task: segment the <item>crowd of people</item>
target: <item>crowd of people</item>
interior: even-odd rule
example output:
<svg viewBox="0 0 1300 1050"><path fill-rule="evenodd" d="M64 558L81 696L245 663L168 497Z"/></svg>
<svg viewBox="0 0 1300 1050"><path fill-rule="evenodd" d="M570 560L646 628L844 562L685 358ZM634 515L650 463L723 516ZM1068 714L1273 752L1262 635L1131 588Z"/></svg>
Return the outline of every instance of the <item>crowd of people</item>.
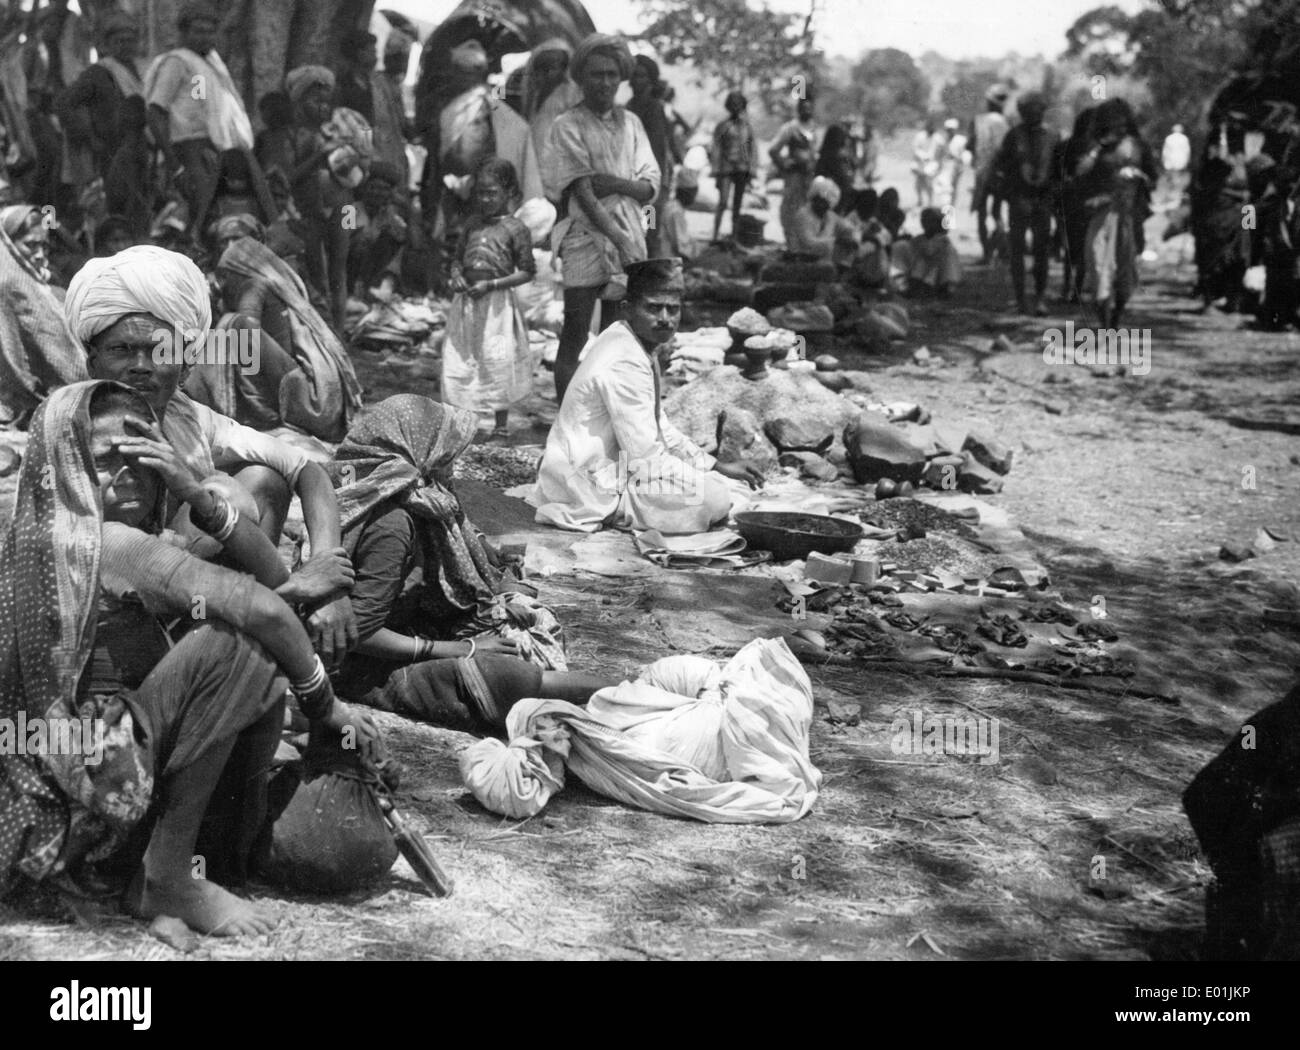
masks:
<svg viewBox="0 0 1300 1050"><path fill-rule="evenodd" d="M78 896L117 895L140 917L175 916L203 934L263 934L275 916L230 892L265 862L270 772L288 724L308 729L307 752L374 772L391 767L369 707L452 728L500 734L516 701L539 696L580 704L611 682L568 666L561 622L467 516L449 479L486 415L499 441L536 381L530 327L547 314L558 342L554 368L557 407L531 497L538 523L580 532L611 527L681 536L716 528L765 476L755 461L709 456L665 417L659 352L678 332L692 241L685 217L699 190L699 171L685 163L688 132L654 61L609 35L541 42L503 93L489 82L489 53L477 39L457 43L431 71L408 118L402 82L412 38L395 29L379 59L376 37L359 29L342 36L337 67L299 65L257 103L257 130L215 44L220 17L204 0L181 6L178 46L142 63L138 22L109 8L93 28L57 0L0 30L22 62L1 64L0 426L26 432L15 509L0 551L0 718L95 721L107 735L93 762L83 755L0 754L0 891L23 879ZM1042 315L1051 250L1064 251L1067 296L1087 295L1114 325L1132 295L1157 168L1127 104L1114 99L1081 113L1068 140L1049 131L1041 96L1021 92L1014 125L1003 113L1012 91L996 84L965 133L954 120L918 133L913 154L920 228L910 230L897 189L876 190L878 147L869 127L817 123L815 98L802 98L765 153L781 186L780 218L788 262L826 268L859 294L950 295L963 273L949 230L966 168L986 261L1006 254L1019 309ZM1294 274L1288 164L1243 157L1241 129L1229 122L1194 183L1203 295L1235 295L1255 258ZM350 304L436 291L448 295L438 400L410 392L368 407L343 331ZM707 152L718 195L712 235L743 239L747 194L761 186L760 148L743 92L730 91ZM1256 198L1279 205L1257 242L1243 237L1226 212ZM279 546L296 496L307 535L291 565ZM1294 317L1296 295L1270 290L1269 317ZM1175 141L1163 161L1179 194L1186 164ZM190 870L196 853L214 860L205 879Z"/></svg>

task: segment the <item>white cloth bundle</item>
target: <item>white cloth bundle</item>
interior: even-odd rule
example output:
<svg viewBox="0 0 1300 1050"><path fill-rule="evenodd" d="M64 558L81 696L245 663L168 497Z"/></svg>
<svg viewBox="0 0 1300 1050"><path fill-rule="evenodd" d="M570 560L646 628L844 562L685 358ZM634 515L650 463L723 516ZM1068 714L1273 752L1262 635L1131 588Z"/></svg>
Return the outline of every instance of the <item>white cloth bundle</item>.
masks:
<svg viewBox="0 0 1300 1050"><path fill-rule="evenodd" d="M695 656L671 656L648 666L637 680L597 692L586 709L557 700L526 699L513 706L506 721L511 744L483 740L461 755L462 778L480 803L493 812L512 817L532 816L563 786L564 764L594 791L653 812L717 823L782 823L800 819L816 801L822 778L807 756L813 708L811 683L783 640L758 639L746 645L721 669L711 661Z"/></svg>

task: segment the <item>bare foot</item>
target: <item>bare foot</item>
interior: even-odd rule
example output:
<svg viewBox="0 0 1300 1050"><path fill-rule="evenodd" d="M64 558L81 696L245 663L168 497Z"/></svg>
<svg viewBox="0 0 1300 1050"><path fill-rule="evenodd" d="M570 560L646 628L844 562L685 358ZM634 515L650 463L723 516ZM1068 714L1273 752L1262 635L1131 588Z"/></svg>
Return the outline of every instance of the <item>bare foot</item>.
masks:
<svg viewBox="0 0 1300 1050"><path fill-rule="evenodd" d="M278 916L232 894L216 884L204 879L195 879L186 874L176 879L167 881L140 880L139 902L128 899L128 908L138 903L138 916L151 919L161 916L177 917L193 930L203 934L217 936L249 936L269 933L279 924Z"/></svg>

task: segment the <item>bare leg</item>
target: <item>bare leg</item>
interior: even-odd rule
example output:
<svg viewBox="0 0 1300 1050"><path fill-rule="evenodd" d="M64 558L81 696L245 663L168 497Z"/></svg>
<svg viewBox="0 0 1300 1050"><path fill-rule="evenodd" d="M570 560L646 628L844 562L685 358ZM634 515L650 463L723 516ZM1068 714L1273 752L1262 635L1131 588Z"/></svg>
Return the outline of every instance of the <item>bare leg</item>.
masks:
<svg viewBox="0 0 1300 1050"><path fill-rule="evenodd" d="M601 289L597 287L587 288L565 288L564 293L564 319L559 341L555 366L555 381L558 400L562 405L565 391L578 366L578 358L587 340L595 305Z"/></svg>
<svg viewBox="0 0 1300 1050"><path fill-rule="evenodd" d="M243 936L269 933L278 924L278 918L237 897L204 878L198 877L192 866L195 843L207 805L237 740L234 736L216 743L193 763L169 778L162 788L161 813L145 854L143 885L138 905L140 915L148 919L163 915L177 917L199 933L221 936Z"/></svg>

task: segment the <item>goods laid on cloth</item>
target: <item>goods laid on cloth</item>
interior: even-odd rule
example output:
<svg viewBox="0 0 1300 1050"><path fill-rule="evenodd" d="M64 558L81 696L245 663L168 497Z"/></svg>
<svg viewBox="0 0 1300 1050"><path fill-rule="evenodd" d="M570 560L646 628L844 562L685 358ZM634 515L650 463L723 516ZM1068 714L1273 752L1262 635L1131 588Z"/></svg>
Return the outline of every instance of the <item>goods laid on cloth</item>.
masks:
<svg viewBox="0 0 1300 1050"><path fill-rule="evenodd" d="M766 561L770 556L764 551L746 551L746 540L734 531L723 529L693 535L665 536L657 530L648 530L635 534L634 540L638 550L650 561L667 568L740 568Z"/></svg>
<svg viewBox="0 0 1300 1050"><path fill-rule="evenodd" d="M586 709L557 700L525 699L512 707L507 722L509 745L488 738L473 745L460 755L462 779L478 801L492 812L516 818L534 815L563 787L566 766L594 791L648 811L714 823L784 823L802 818L814 805L823 778L807 754L813 703L810 680L783 640L755 639L740 650L723 668L699 656L679 655L652 662L636 680L594 693Z"/></svg>

